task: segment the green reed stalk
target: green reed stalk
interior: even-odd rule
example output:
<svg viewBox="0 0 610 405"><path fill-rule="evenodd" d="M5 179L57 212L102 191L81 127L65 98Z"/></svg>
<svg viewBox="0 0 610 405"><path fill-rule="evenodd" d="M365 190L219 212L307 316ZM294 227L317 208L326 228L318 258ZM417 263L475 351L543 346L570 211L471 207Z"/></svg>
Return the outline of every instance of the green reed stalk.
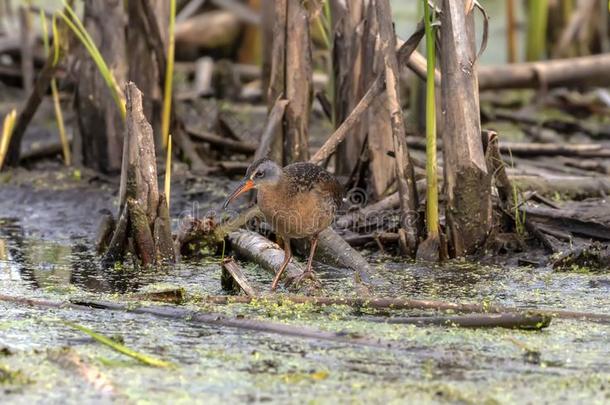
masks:
<svg viewBox="0 0 610 405"><path fill-rule="evenodd" d="M169 33L166 70L165 75L164 97L163 101L162 120L162 131L163 147L168 148L168 142L170 127L172 96L173 79L175 52L175 29L176 7L176 0L170 0Z"/></svg>
<svg viewBox="0 0 610 405"><path fill-rule="evenodd" d="M168 208L169 210L170 204L171 180L171 175L172 153L172 137L169 133L168 140L167 148L166 163L165 172L164 187L164 191Z"/></svg>
<svg viewBox="0 0 610 405"><path fill-rule="evenodd" d="M548 0L528 0L528 16L527 39L527 46L526 59L529 61L536 61L541 59L544 55L546 47L546 37L548 14Z"/></svg>
<svg viewBox="0 0 610 405"><path fill-rule="evenodd" d="M429 4L427 0L424 0L424 12L427 66L426 93L426 153L427 197L426 218L428 238L438 238L439 234L438 189L437 171L436 140L435 81L435 27L432 26L432 18Z"/></svg>

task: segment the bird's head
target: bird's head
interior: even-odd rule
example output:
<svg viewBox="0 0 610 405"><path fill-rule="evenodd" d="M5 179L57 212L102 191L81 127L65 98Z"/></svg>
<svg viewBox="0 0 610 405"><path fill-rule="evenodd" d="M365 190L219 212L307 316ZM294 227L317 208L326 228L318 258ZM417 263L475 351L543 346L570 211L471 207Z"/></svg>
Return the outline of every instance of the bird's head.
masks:
<svg viewBox="0 0 610 405"><path fill-rule="evenodd" d="M223 208L225 208L238 196L250 190L268 186L273 186L278 184L281 179L282 169L278 164L271 160L266 158L262 158L252 163L248 168L246 174L235 190L231 193L223 204Z"/></svg>

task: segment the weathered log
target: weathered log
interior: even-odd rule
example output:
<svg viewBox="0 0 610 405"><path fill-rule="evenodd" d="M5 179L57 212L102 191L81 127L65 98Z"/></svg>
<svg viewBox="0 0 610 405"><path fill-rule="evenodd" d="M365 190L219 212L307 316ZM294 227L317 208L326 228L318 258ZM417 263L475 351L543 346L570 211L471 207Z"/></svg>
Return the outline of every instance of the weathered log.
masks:
<svg viewBox="0 0 610 405"><path fill-rule="evenodd" d="M337 342L359 346L383 348L388 349L394 347L393 343L365 337L356 337L347 335L343 332L329 332L311 328L289 325L266 321L255 320L238 317L228 317L222 314L200 311L194 311L190 309L166 306L134 306L133 303L125 304L101 301L58 301L24 298L4 295L0 294L0 301L21 305L42 308L62 308L86 312L95 312L103 310L120 311L137 314L148 314L156 317L205 324L218 327L223 327L289 336L300 338ZM251 299L251 297L242 297Z"/></svg>
<svg viewBox="0 0 610 405"><path fill-rule="evenodd" d="M213 133L192 128L187 128L186 130L189 135L196 139L218 147L242 153L251 154L255 153L257 149L256 145L233 140Z"/></svg>
<svg viewBox="0 0 610 405"><path fill-rule="evenodd" d="M610 241L610 224L608 210L605 210L603 205L600 205L599 213L603 213L606 217L605 219L600 215L592 218L574 209L556 209L539 206L539 207L526 206L519 208L525 215L533 221L570 232L574 234L603 241Z"/></svg>
<svg viewBox="0 0 610 405"><path fill-rule="evenodd" d="M243 290L246 295L250 297L258 296L255 290L248 281L241 268L232 257L228 257L221 263L222 271L221 281L223 288L230 291Z"/></svg>
<svg viewBox="0 0 610 405"><path fill-rule="evenodd" d="M610 158L610 148L597 144L559 144L537 143L503 142L499 146L501 151L510 155L525 156L570 156Z"/></svg>
<svg viewBox="0 0 610 405"><path fill-rule="evenodd" d="M543 196L553 196L557 194L574 199L582 199L592 197L600 197L610 194L610 179L603 176L595 177L573 176L524 175L510 175L510 179L520 192L531 191L535 191Z"/></svg>
<svg viewBox="0 0 610 405"><path fill-rule="evenodd" d="M284 258L284 250L271 241L255 232L244 230L238 230L228 234L228 239L233 249L240 258L254 262L273 274L280 268ZM284 279L287 284L302 274L304 270L301 265L291 260L286 269Z"/></svg>
<svg viewBox="0 0 610 405"><path fill-rule="evenodd" d="M475 252L483 245L491 229L492 221L491 198L491 174L487 170L481 137L481 132L477 78L477 58L474 31L474 4L465 0L454 1L444 0L441 15L441 52L440 56L443 78L441 83L442 99L442 108L444 113L443 146L445 185L447 200L446 212L449 237L453 254L458 257Z"/></svg>
<svg viewBox="0 0 610 405"><path fill-rule="evenodd" d="M610 69L610 54L601 54L576 58L560 59L529 63L481 67L478 72L479 86L481 90L521 88L581 87L586 86L596 86L605 87L610 86L610 77L607 73Z"/></svg>
<svg viewBox="0 0 610 405"><path fill-rule="evenodd" d="M523 313L527 311L556 318L586 321L605 324L610 324L610 314L585 312L551 308L505 306L492 303L460 303L443 301L396 298L378 298L370 297L362 298L283 295L279 297L273 296L255 298L243 296L208 296L202 299L203 302L212 303L220 305L234 303L248 304L255 300L272 303L284 300L299 304L309 304L317 306L342 305L360 309L361 308L380 310L431 310L452 313L487 313L491 314L504 313ZM1 294L0 300L3 300Z"/></svg>
<svg viewBox="0 0 610 405"><path fill-rule="evenodd" d="M546 328L551 324L551 317L548 315L533 313L509 313L483 314L452 316L391 317L384 318L374 317L366 317L365 320L375 322L394 324L401 324L421 326L443 326L450 327L483 328L498 327L512 329L539 330Z"/></svg>
<svg viewBox="0 0 610 405"><path fill-rule="evenodd" d="M175 29L175 38L177 50L185 46L192 47L194 46L208 49L221 48L232 45L236 40L239 34L240 28L240 24L238 19L233 13L220 10L216 10L200 14L183 21L177 23Z"/></svg>

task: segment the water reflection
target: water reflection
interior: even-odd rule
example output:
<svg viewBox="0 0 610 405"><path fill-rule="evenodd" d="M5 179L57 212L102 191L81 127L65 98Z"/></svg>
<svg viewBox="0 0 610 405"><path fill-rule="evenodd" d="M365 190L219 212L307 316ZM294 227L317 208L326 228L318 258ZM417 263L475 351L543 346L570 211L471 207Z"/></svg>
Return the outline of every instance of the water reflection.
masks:
<svg viewBox="0 0 610 405"><path fill-rule="evenodd" d="M142 285L142 280L134 276L133 272L126 269L117 270L113 269L104 270L100 265L99 261L87 242L76 240L70 244L62 243L31 237L26 237L25 233L18 220L13 218L0 219L0 280L23 282L32 288L60 290L66 290L73 286L92 292L125 292L138 289Z"/></svg>

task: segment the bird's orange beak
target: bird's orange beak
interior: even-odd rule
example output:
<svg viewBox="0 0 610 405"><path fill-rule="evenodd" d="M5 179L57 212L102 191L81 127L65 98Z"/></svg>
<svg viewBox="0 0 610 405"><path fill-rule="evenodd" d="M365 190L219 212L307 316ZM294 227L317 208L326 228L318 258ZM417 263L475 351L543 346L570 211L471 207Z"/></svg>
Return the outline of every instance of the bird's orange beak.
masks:
<svg viewBox="0 0 610 405"><path fill-rule="evenodd" d="M229 197L226 199L223 205L223 209L227 209L226 208L231 202L233 200L239 196L240 195L254 188L255 188L255 184L253 180L249 179L242 181Z"/></svg>

